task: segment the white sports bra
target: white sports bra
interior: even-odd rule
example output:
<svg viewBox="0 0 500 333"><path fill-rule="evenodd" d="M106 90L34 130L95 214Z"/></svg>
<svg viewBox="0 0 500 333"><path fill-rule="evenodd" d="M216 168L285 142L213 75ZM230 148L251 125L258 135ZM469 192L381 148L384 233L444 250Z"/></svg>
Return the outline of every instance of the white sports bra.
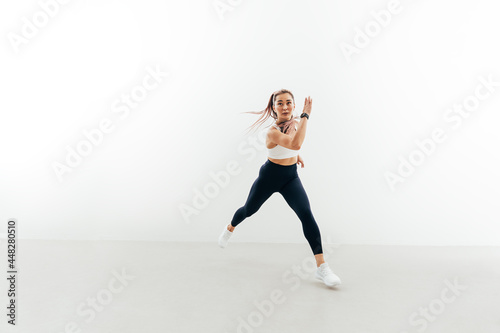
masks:
<svg viewBox="0 0 500 333"><path fill-rule="evenodd" d="M278 145L272 148L267 148L268 152L268 157L275 159L283 159L297 156L299 154L299 150L294 150ZM280 127L275 124L273 124L273 128L274 127L281 131ZM296 128L297 130L297 126L295 126Z"/></svg>

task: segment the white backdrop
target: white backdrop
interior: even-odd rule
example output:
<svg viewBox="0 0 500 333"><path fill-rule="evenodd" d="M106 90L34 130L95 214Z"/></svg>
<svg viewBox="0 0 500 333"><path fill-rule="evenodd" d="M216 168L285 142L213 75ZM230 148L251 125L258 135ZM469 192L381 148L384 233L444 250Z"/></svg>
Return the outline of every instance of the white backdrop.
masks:
<svg viewBox="0 0 500 333"><path fill-rule="evenodd" d="M306 165L298 170L325 242L344 243L440 245L499 245L499 150L500 60L498 4L487 0L389 1L75 1L3 1L0 11L3 40L1 44L0 189L0 220L18 219L19 238L67 239L122 239L214 242L245 199L267 155L257 133L244 136L245 129L259 117L241 112L263 110L272 92L285 87L295 93L297 115L301 114L305 96L313 97L313 108L301 153ZM277 192L257 212L239 225L233 241L306 243L299 220Z"/></svg>

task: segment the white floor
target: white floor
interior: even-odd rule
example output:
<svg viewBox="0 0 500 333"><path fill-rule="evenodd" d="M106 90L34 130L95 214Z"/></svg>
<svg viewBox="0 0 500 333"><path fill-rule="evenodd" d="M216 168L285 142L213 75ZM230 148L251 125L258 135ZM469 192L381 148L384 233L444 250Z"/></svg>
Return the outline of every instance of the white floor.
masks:
<svg viewBox="0 0 500 333"><path fill-rule="evenodd" d="M343 281L340 286L330 289L314 278L313 256L306 244L229 243L226 249L219 248L216 243L178 243L103 241L97 242L20 240L18 262L19 266L17 324L14 328L6 323L6 310L3 305L1 332L59 333L66 332L176 332L218 332L280 332L357 333L380 332L499 333L500 328L500 247L422 247L341 245L337 247L324 245L326 260ZM4 278L1 291L2 305L7 304L7 285Z"/></svg>

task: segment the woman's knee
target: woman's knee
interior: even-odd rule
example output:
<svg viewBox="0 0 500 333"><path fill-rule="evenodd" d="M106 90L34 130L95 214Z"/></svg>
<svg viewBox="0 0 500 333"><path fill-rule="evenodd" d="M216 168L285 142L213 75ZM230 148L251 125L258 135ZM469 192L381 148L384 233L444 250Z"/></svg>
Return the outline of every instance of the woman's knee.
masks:
<svg viewBox="0 0 500 333"><path fill-rule="evenodd" d="M297 209L295 211L297 215L302 222L303 224L307 224L307 225L312 223L314 224L316 223L313 215L311 210L309 209Z"/></svg>

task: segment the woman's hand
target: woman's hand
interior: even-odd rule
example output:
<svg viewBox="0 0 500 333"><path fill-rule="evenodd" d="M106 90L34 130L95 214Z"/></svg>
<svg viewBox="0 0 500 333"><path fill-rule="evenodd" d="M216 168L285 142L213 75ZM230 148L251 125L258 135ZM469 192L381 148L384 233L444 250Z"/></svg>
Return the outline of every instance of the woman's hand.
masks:
<svg viewBox="0 0 500 333"><path fill-rule="evenodd" d="M306 97L303 112L308 114L309 115L311 114L312 108L312 99L310 96Z"/></svg>
<svg viewBox="0 0 500 333"><path fill-rule="evenodd" d="M297 157L297 164L300 164L298 165L302 164L301 167L304 168L304 162L300 156L299 154Z"/></svg>

